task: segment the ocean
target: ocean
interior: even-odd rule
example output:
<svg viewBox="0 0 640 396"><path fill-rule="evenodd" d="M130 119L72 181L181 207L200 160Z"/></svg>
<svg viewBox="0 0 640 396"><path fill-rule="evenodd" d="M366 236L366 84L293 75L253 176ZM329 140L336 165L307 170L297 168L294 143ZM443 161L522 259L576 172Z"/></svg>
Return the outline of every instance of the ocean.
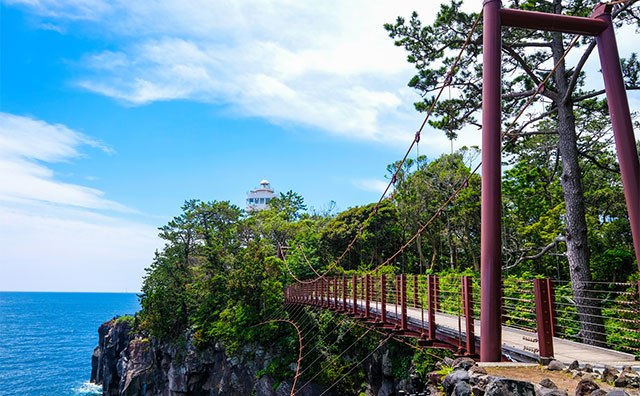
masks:
<svg viewBox="0 0 640 396"><path fill-rule="evenodd" d="M98 327L115 316L135 313L140 307L135 293L61 293L39 292L0 292L0 396L76 396L101 395L101 388L89 383L91 368L91 356L98 341Z"/></svg>

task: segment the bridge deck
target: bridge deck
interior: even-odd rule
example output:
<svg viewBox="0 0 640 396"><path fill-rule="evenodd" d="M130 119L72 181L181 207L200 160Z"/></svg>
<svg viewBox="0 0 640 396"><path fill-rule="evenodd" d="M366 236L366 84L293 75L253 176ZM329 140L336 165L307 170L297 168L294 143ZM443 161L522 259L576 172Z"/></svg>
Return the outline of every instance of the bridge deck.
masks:
<svg viewBox="0 0 640 396"><path fill-rule="evenodd" d="M628 365L640 367L640 362L636 360L635 355L554 337L554 358L566 364L576 360L583 364L590 364L595 367L601 367L606 364L616 366ZM525 350L525 347L537 348L537 342L526 341L523 337L537 338L537 334L506 326L502 326L503 354L513 360L520 361L538 361L538 355ZM436 331L458 340L464 344L466 339L466 318L437 312L436 317ZM428 329L427 313L425 309L424 313L424 323L422 319L422 312L419 308L407 307L407 319L410 324L419 328ZM400 320L400 307L392 303L386 303L387 318ZM479 321L474 321L474 332L477 346L479 346L481 333ZM373 301L370 306L370 312L374 315L380 315L380 303ZM364 300L358 300L358 311L364 312L365 307ZM353 300L348 298L347 305L353 307Z"/></svg>

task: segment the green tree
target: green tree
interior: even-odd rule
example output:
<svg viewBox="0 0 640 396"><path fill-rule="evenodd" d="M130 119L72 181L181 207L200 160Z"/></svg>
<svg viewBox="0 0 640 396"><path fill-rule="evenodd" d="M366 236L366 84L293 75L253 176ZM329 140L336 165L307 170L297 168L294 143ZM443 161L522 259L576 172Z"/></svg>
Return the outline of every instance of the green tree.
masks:
<svg viewBox="0 0 640 396"><path fill-rule="evenodd" d="M568 68L565 61L560 61L571 38L556 32L544 32L510 28L503 28L503 78L502 82L503 118L506 122L513 118L528 97L537 91L546 73L543 66L547 61L559 65L550 82L543 88L541 97L551 102L542 111L519 123L508 137L511 141L538 135L555 135L557 139L561 180L565 208L564 217L564 232L571 278L586 341L597 343L601 339L602 325L597 308L585 308L591 296L588 291L591 278L585 201L578 145L576 111L584 101L596 97L605 91L584 90L584 63L595 47L595 39L583 38L579 44L583 51L574 68ZM409 52L408 61L415 64L418 73L408 84L419 91L425 99L415 105L417 110L424 111L436 100L431 92L439 90L477 14L467 14L461 10L462 1L453 0L448 4L442 5L434 23L425 27L414 12L408 22L399 16L395 24L386 24L385 28L398 46L402 46ZM482 92L481 87L482 73L481 62L481 25L473 36L450 84L457 93L456 98L442 100L436 105L432 125L443 130L450 139L453 131L466 125L479 125L476 116L481 107ZM516 8L560 14L585 16L596 2L583 0L561 1L514 0L508 5ZM617 24L637 22L636 16L631 11L632 1L615 7L613 17ZM624 62L628 89L637 89L637 58L633 57Z"/></svg>

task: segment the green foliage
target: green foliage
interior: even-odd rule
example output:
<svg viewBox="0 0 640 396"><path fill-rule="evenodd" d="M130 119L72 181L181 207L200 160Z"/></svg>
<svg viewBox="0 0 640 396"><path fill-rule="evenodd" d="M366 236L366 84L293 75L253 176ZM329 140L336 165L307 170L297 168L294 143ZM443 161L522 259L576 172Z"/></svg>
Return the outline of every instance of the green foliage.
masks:
<svg viewBox="0 0 640 396"><path fill-rule="evenodd" d="M392 359L392 370L393 376L396 380L400 380L408 378L409 374L409 370L412 363L412 356L394 356Z"/></svg>
<svg viewBox="0 0 640 396"><path fill-rule="evenodd" d="M122 315L124 316L120 316L115 319L114 324L119 324L117 323L125 322L129 323L129 325L133 327L135 322L135 317L128 315Z"/></svg>
<svg viewBox="0 0 640 396"><path fill-rule="evenodd" d="M426 383L428 379L428 373L434 371L436 363L443 360L446 357L453 358L454 356L453 352L443 349L428 349L430 350L416 352L413 356L413 365L416 371L417 376L421 379L422 382Z"/></svg>
<svg viewBox="0 0 640 396"><path fill-rule="evenodd" d="M439 374L444 377L450 374L454 371L454 367L445 365L444 365L436 372Z"/></svg>
<svg viewBox="0 0 640 396"><path fill-rule="evenodd" d="M289 223L283 224L281 216L284 211L290 218L300 218L304 205L299 196L293 193L283 196L276 201L278 209L242 217L242 210L227 202L203 202L196 200L186 201L182 213L160 229L160 235L166 242L164 249L158 252L145 277L140 298L142 309L138 314L142 330L158 338L178 342L188 329L193 330L193 342L198 347L203 348L218 340L224 341L229 353L235 353L241 345L249 341L262 342L292 332L285 326L254 326L262 321L266 313L274 312L281 306L283 285L286 280L282 261L273 257L279 241L268 238L287 234L281 230L290 227ZM271 233L267 234L263 232L267 226Z"/></svg>

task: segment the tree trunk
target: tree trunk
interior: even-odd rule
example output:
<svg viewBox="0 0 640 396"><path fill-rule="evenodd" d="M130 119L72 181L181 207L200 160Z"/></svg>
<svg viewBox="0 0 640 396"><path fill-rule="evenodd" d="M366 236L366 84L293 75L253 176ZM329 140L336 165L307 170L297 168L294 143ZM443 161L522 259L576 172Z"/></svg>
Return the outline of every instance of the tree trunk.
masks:
<svg viewBox="0 0 640 396"><path fill-rule="evenodd" d="M450 268L453 272L455 270L454 261L454 255L453 238L452 238L450 222L449 211L447 211L447 215L446 219L447 223L447 235L449 250L449 260Z"/></svg>
<svg viewBox="0 0 640 396"><path fill-rule="evenodd" d="M430 270L433 272L436 261L437 255L437 242L434 237L434 239L431 239L433 252L431 260Z"/></svg>
<svg viewBox="0 0 640 396"><path fill-rule="evenodd" d="M418 252L419 258L420 274L423 274L424 257L421 246L421 235L420 233L416 239L416 245Z"/></svg>
<svg viewBox="0 0 640 396"><path fill-rule="evenodd" d="M604 326L598 301L590 290L592 278L590 273L588 240L585 213L584 193L578 159L575 119L573 111L573 104L570 99L563 103L559 103L569 88L564 60L557 69L554 76L558 92L557 106L558 110L558 127L559 135L558 148L562 161L562 169L561 182L565 201L566 239L567 251L573 294L580 321L581 330L580 335L585 343L597 345L603 345L602 341L606 341ZM561 33L552 33L552 51L555 64L564 54L564 47ZM561 7L560 0L554 0L555 12L561 13Z"/></svg>

